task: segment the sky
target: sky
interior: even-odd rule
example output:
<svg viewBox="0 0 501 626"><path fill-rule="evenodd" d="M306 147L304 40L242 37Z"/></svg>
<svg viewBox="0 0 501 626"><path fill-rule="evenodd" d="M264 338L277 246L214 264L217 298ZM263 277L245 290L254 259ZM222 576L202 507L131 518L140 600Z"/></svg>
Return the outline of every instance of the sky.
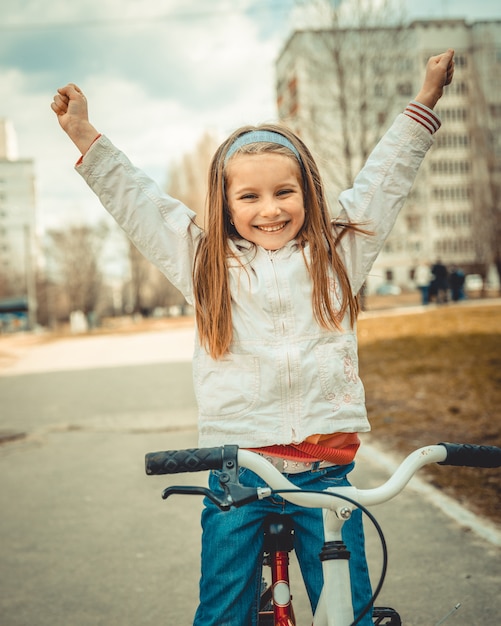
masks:
<svg viewBox="0 0 501 626"><path fill-rule="evenodd" d="M2 0L0 7L0 118L8 118L15 127L19 157L35 161L38 224L41 230L97 221L105 212L73 168L79 153L61 129L50 107L55 90L69 82L77 83L87 96L91 122L162 186L166 184L169 166L194 148L205 132L209 131L223 139L234 129L244 124L276 120L274 64L292 30L306 24L304 12L294 0L105 0L43 0ZM430 18L501 19L500 0L406 0L409 18Z"/></svg>

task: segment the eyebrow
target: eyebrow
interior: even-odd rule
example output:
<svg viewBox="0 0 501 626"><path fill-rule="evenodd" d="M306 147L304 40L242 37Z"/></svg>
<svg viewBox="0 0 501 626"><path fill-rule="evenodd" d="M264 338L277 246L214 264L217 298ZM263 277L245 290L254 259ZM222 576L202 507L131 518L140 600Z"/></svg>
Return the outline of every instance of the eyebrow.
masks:
<svg viewBox="0 0 501 626"><path fill-rule="evenodd" d="M302 188L300 183L295 175L291 174L290 179L284 180L280 182L274 186L276 190L281 188L292 187L296 188L300 190ZM245 192L251 192L256 190L256 187L249 183L245 182L240 185L234 189L233 193L238 194ZM231 181L228 186L230 187L232 186Z"/></svg>

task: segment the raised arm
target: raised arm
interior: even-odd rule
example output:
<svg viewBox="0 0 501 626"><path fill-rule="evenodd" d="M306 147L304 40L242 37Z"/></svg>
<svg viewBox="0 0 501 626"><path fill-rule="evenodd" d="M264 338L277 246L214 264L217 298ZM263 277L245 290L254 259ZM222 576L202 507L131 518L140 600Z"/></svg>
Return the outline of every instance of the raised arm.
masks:
<svg viewBox="0 0 501 626"><path fill-rule="evenodd" d="M444 87L450 84L452 80L454 72L454 50L449 48L446 52L432 57L428 61L423 84L415 100L425 105L432 110L443 94Z"/></svg>
<svg viewBox="0 0 501 626"><path fill-rule="evenodd" d="M429 59L422 86L415 99L397 119L372 152L362 170L355 180L352 188L342 192L339 198L342 209L340 215L341 219L361 224L374 233L369 237L354 236L343 238L340 243L354 292L358 291L391 230L401 208L409 192L424 156L433 142L432 135L440 126L440 121L431 110L443 94L444 87L452 81L454 70L454 50L450 49Z"/></svg>
<svg viewBox="0 0 501 626"><path fill-rule="evenodd" d="M149 176L133 165L130 160L89 122L86 97L75 84L71 83L58 90L50 106L56 114L60 125L83 155L76 165L76 170L96 194L107 211L111 214L144 256L158 267L183 294L188 302L192 303L192 270L194 253L202 230L195 224L195 214L179 201L163 192Z"/></svg>
<svg viewBox="0 0 501 626"><path fill-rule="evenodd" d="M60 126L65 131L83 156L97 137L99 133L89 121L88 116L88 112L87 101L80 88L71 82L64 87L58 89L51 105L52 110L56 113Z"/></svg>

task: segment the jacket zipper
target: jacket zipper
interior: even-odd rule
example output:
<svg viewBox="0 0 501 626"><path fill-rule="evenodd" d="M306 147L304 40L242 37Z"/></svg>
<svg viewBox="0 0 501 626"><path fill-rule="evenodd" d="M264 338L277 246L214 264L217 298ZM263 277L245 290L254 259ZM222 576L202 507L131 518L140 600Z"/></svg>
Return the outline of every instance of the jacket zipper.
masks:
<svg viewBox="0 0 501 626"><path fill-rule="evenodd" d="M269 250L268 255L273 269L273 273L277 291L278 295L280 314L283 310L283 306L281 296L280 286L277 275L274 256L274 251ZM286 362L288 381L288 386L290 390L292 387L292 379L290 362L290 358L288 350L286 350ZM281 315L280 320L282 331L282 336L285 336L285 325Z"/></svg>

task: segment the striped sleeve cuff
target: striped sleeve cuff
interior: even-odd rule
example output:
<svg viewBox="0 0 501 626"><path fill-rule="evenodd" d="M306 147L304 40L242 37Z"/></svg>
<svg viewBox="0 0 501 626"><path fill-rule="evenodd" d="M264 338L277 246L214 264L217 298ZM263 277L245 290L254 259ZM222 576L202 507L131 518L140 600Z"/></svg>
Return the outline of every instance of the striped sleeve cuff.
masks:
<svg viewBox="0 0 501 626"><path fill-rule="evenodd" d="M423 104L416 101L411 101L404 110L404 114L410 117L423 126L433 135L441 126L441 122L437 115L429 108Z"/></svg>

